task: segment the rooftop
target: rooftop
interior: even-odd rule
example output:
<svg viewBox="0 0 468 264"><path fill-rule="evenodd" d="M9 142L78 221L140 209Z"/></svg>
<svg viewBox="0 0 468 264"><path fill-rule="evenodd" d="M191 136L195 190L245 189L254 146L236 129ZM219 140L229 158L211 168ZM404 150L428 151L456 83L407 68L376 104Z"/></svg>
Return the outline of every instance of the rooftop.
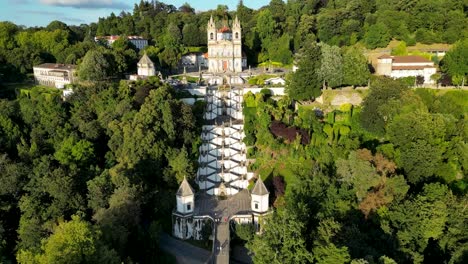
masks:
<svg viewBox="0 0 468 264"><path fill-rule="evenodd" d="M393 57L387 54L385 54L380 56L379 55L378 59L384 59L391 58Z"/></svg>
<svg viewBox="0 0 468 264"><path fill-rule="evenodd" d="M118 35L112 35L110 36L97 36L95 37L96 41L98 39L115 40L119 39L121 37ZM127 39L131 40L132 39L139 40L137 39L141 40L143 40L147 39L141 36L127 36Z"/></svg>
<svg viewBox="0 0 468 264"><path fill-rule="evenodd" d="M422 65L420 66L392 66L392 70L421 70L427 68L436 68L432 66Z"/></svg>
<svg viewBox="0 0 468 264"><path fill-rule="evenodd" d="M379 56L378 59L392 59L393 63L432 63L432 61L420 56L413 55L403 56L393 56L386 54Z"/></svg>
<svg viewBox="0 0 468 264"><path fill-rule="evenodd" d="M183 196L181 197L187 196L194 195L194 191L184 176L184 179L181 184L176 194L178 196Z"/></svg>
<svg viewBox="0 0 468 264"><path fill-rule="evenodd" d="M260 176L259 176L253 189L252 192L253 195L265 195L269 194L269 192L263 182Z"/></svg>
<svg viewBox="0 0 468 264"><path fill-rule="evenodd" d="M396 63L432 63L432 61L420 56L417 56L412 55L408 56L393 56L393 62Z"/></svg>
<svg viewBox="0 0 468 264"><path fill-rule="evenodd" d="M43 64L42 64L34 66L34 68L44 68L48 69L63 70L72 70L76 68L78 66L71 64L63 64L49 63L45 63Z"/></svg>
<svg viewBox="0 0 468 264"><path fill-rule="evenodd" d="M220 33L230 33L232 32L230 28L226 26L224 26L217 31Z"/></svg>
<svg viewBox="0 0 468 264"><path fill-rule="evenodd" d="M151 60L147 55L146 52L145 53L139 61L138 64L147 64L152 65L154 64Z"/></svg>

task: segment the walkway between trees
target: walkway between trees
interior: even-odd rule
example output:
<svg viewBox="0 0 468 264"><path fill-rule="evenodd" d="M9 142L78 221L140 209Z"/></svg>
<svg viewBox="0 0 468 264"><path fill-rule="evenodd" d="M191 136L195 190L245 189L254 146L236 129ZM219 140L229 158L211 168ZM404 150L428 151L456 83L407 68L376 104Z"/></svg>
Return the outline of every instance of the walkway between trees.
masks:
<svg viewBox="0 0 468 264"><path fill-rule="evenodd" d="M216 234L214 256L214 263L219 264L229 264L230 242L230 238L229 221L222 218L220 222L216 224Z"/></svg>

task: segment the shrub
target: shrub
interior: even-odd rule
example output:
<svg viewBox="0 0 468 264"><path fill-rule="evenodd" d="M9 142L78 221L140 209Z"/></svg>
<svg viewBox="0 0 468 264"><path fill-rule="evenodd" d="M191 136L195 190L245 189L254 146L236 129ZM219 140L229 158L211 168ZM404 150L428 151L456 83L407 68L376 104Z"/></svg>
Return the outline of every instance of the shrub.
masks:
<svg viewBox="0 0 468 264"><path fill-rule="evenodd" d="M270 126L270 130L272 134L276 136L284 139L290 142L293 142L298 134L301 138L301 144L306 145L310 143L310 139L308 134L306 130L304 129L300 129L296 127L288 127L283 123L274 120Z"/></svg>

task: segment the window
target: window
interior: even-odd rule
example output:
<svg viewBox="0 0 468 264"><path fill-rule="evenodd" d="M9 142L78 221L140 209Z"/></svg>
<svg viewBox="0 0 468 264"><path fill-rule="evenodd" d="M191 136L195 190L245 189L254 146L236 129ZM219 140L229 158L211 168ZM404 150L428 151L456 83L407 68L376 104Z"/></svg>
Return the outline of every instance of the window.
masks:
<svg viewBox="0 0 468 264"><path fill-rule="evenodd" d="M235 34L235 38L238 39L239 37L239 33L237 31Z"/></svg>
<svg viewBox="0 0 468 264"><path fill-rule="evenodd" d="M191 204L189 204L191 203L187 204L187 211L190 211L191 209Z"/></svg>
<svg viewBox="0 0 468 264"><path fill-rule="evenodd" d="M256 202L255 201L254 207L255 209L259 209L259 204Z"/></svg>
<svg viewBox="0 0 468 264"><path fill-rule="evenodd" d="M213 37L213 33L210 33L210 39L213 40L214 36Z"/></svg>

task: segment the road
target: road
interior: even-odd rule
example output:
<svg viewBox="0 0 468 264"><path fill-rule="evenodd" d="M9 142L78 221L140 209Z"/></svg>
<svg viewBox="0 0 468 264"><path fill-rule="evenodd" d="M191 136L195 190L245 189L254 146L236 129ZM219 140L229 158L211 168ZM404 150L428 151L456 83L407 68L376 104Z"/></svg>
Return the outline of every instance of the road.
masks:
<svg viewBox="0 0 468 264"><path fill-rule="evenodd" d="M222 222L217 224L216 230L215 251L215 263L218 264L229 264L230 242L230 236L229 223L227 222Z"/></svg>
<svg viewBox="0 0 468 264"><path fill-rule="evenodd" d="M190 244L176 239L172 237L165 233L163 233L160 238L160 248L165 251L175 256L178 264L201 264L210 263L211 256L211 252L201 248L196 247Z"/></svg>

